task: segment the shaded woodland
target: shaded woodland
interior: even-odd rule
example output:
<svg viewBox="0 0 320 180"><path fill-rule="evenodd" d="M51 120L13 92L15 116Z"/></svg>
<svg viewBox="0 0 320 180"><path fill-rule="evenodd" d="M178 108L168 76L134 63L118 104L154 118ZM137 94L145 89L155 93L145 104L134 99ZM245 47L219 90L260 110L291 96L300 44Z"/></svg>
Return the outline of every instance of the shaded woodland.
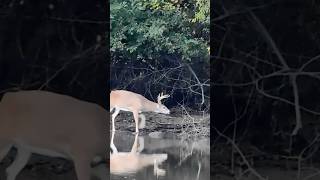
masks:
<svg viewBox="0 0 320 180"><path fill-rule="evenodd" d="M108 51L106 36L108 28L106 9L106 5L98 1L76 1L74 0L68 1L33 0L29 1L19 0L17 1L5 0L0 2L0 90L2 94L7 91L11 91L36 89L56 92L73 96L85 100L97 103L105 107L107 106L108 78L107 79L108 65Z"/></svg>
<svg viewBox="0 0 320 180"><path fill-rule="evenodd" d="M62 1L40 0L4 0L0 2L0 98L6 92L24 90L43 90L71 96L85 101L97 103L107 109L108 103L107 98L109 86L107 73L108 71L108 41L106 36L108 29L107 12L106 14L107 5L99 1L82 1L74 0ZM20 178L29 179L75 179L74 165L71 161L60 158L51 157L34 154L25 169L20 175ZM17 149L12 147L7 156L0 162L1 168L0 179L5 179L5 168L9 167L16 158ZM39 126L35 125L35 133L39 132L39 136L46 136L41 133ZM1 127L6 128L5 120L2 116ZM51 102L48 102L47 106L43 107L46 111L50 106ZM65 105L60 101L61 108ZM39 103L35 97L35 103ZM52 146L60 146L53 143ZM35 113L30 110L30 114ZM40 119L45 121L48 119ZM5 132L1 136L2 139Z"/></svg>
<svg viewBox="0 0 320 180"><path fill-rule="evenodd" d="M209 112L210 99L209 48L209 0L174 1L166 0L148 0L144 1L140 0L110 0L110 21L111 25L110 42L111 59L110 68L110 83L111 89L127 89L142 94L148 98L154 100L159 93L163 91L171 95L167 102L170 107L187 107L199 111Z"/></svg>
<svg viewBox="0 0 320 180"><path fill-rule="evenodd" d="M224 163L226 173L234 174L237 165L256 175L260 179L264 179L254 169L262 160L262 165L268 166L268 161L271 160L271 166L293 168L297 170L297 177L300 178L302 168L317 167L320 159L319 148L320 89L320 54L320 21L319 17L320 9L319 1L278 0L268 1L261 0L255 1L224 1L216 0L211 11L212 41L215 47L211 58L213 93L213 116L211 121L212 129L212 163L220 167ZM219 151L226 152L223 160L219 159ZM214 171L221 174L221 167Z"/></svg>

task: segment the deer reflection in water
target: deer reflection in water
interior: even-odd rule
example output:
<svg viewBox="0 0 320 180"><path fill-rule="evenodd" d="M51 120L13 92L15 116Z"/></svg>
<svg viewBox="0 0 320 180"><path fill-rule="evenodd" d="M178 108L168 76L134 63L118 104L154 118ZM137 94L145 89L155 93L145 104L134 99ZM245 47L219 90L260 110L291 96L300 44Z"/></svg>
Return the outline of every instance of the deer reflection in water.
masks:
<svg viewBox="0 0 320 180"><path fill-rule="evenodd" d="M114 143L114 136L115 132L113 130L111 138L110 145L112 152L112 154L110 151L110 173L116 175L127 175L136 173L141 170L149 166L153 165L154 169L154 175L157 176L163 176L167 173L164 169L160 169L158 166L167 160L168 155L166 154L143 154L142 151L144 148L144 141L143 137L138 137L139 133L135 134L135 138L130 152L119 152L116 147Z"/></svg>

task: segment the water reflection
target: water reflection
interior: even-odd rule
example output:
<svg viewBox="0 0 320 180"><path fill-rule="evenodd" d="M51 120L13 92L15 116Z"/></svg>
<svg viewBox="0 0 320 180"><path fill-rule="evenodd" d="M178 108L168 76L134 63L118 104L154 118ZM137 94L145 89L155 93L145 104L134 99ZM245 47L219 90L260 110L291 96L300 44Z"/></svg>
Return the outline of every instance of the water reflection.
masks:
<svg viewBox="0 0 320 180"><path fill-rule="evenodd" d="M110 153L110 172L111 174L122 175L128 175L133 174L144 168L148 167L153 165L153 169L154 175L159 176L164 176L166 172L164 169L160 169L159 166L162 163L166 160L167 160L168 155L164 153L160 154L145 154L141 152L144 148L144 138L142 137L138 137L138 134L135 135L134 142L132 146L131 151L127 152L119 152L114 143L114 136L115 132L113 132L111 137L110 146L112 150L112 153Z"/></svg>
<svg viewBox="0 0 320 180"><path fill-rule="evenodd" d="M127 132L116 131L115 133L112 133L111 138L110 145L112 153L110 151L110 166L111 180L129 179L142 180L156 179L167 180L179 179L190 180L210 180L209 139L204 139L189 141L185 141L169 136L163 136L160 138L153 138L149 136L139 136L139 134L133 135Z"/></svg>

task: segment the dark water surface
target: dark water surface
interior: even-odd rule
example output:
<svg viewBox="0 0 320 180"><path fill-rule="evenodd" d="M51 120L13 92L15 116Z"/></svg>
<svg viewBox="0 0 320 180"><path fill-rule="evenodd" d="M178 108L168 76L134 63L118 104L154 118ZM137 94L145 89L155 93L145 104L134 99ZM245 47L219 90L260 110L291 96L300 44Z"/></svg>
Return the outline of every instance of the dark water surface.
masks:
<svg viewBox="0 0 320 180"><path fill-rule="evenodd" d="M210 180L210 146L209 139L182 140L172 135L154 132L148 135L131 134L131 132L117 131L111 136L114 143L111 143L112 153L110 153L110 171L111 175L109 177L109 170L105 164L101 164L92 168L92 173L99 179L105 180L109 179L114 180L151 180L155 179L168 180ZM44 156L33 155L28 164L17 176L17 180L76 180L76 176L74 170L72 162L59 158L52 158ZM14 160L15 153L13 149L4 160L0 164L0 180L5 179L5 169Z"/></svg>
<svg viewBox="0 0 320 180"><path fill-rule="evenodd" d="M113 135L111 141L111 145L113 152L110 156L110 164L111 180L150 180L154 179L169 180L174 180L178 179L185 180L210 180L210 156L209 139L200 139L191 141L187 141L161 134L154 133L150 135L142 136L126 132L116 131Z"/></svg>

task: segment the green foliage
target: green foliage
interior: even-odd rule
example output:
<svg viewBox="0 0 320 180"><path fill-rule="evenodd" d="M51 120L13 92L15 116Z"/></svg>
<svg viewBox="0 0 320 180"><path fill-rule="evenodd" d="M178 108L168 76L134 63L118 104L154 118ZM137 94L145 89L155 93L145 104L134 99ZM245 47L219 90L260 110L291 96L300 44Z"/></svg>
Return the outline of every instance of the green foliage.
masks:
<svg viewBox="0 0 320 180"><path fill-rule="evenodd" d="M113 56L121 57L125 59L150 60L158 58L165 55L174 55L180 57L185 60L190 60L194 58L204 58L208 59L209 35L209 0L196 0L191 2L185 3L177 1L159 0L111 0L111 51Z"/></svg>
<svg viewBox="0 0 320 180"><path fill-rule="evenodd" d="M196 9L194 19L193 17L192 22L203 22L203 21L208 24L209 24L210 19L209 18L210 11L210 7L209 3L210 4L209 0L196 0Z"/></svg>

